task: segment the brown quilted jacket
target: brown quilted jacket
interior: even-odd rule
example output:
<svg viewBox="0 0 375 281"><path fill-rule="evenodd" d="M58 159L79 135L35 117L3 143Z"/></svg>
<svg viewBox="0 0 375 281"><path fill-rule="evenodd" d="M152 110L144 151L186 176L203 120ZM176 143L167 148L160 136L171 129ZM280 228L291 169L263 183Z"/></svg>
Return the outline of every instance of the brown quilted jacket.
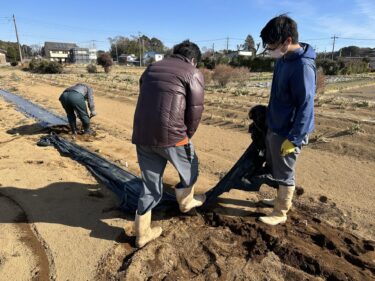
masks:
<svg viewBox="0 0 375 281"><path fill-rule="evenodd" d="M203 110L204 94L204 79L202 73L188 61L185 57L178 55L173 55L170 57L152 64L145 70L140 79L140 92L135 112L132 141L135 144L162 147L166 147L173 146L180 141L187 137L191 138L194 134L200 122Z"/></svg>

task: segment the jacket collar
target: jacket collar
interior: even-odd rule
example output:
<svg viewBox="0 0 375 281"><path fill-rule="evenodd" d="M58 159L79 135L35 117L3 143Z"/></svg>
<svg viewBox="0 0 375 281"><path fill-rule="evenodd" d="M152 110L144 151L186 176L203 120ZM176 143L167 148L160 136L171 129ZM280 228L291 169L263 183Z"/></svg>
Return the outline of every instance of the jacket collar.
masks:
<svg viewBox="0 0 375 281"><path fill-rule="evenodd" d="M179 59L184 61L188 63L190 63L189 59L181 55L177 54L173 54L169 57Z"/></svg>

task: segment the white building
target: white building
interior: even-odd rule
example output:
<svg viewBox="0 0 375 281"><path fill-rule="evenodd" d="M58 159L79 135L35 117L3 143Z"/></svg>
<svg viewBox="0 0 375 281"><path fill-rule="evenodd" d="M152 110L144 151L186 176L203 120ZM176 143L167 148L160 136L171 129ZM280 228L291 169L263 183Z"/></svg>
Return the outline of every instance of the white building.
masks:
<svg viewBox="0 0 375 281"><path fill-rule="evenodd" d="M252 57L254 53L251 51L237 50L239 51L235 51L225 55L227 56L225 57L229 57L227 58L232 59L238 57Z"/></svg>
<svg viewBox="0 0 375 281"><path fill-rule="evenodd" d="M152 51L148 51L150 52L145 52L143 56L143 60L144 64L146 64L159 61L163 59L164 58L164 54L159 53Z"/></svg>
<svg viewBox="0 0 375 281"><path fill-rule="evenodd" d="M6 64L6 51L1 49L0 50L0 65Z"/></svg>
<svg viewBox="0 0 375 281"><path fill-rule="evenodd" d="M95 49L89 49L89 60L92 61L96 61L97 59L97 50Z"/></svg>
<svg viewBox="0 0 375 281"><path fill-rule="evenodd" d="M124 64L130 66L139 64L139 61L137 57L133 54L128 54L130 55L125 54L121 54L119 57L119 64Z"/></svg>
<svg viewBox="0 0 375 281"><path fill-rule="evenodd" d="M64 62L68 62L70 61L69 56L70 58L70 50L78 47L76 44L72 43L49 42L45 42L44 46L44 50L45 56L48 59L52 61Z"/></svg>

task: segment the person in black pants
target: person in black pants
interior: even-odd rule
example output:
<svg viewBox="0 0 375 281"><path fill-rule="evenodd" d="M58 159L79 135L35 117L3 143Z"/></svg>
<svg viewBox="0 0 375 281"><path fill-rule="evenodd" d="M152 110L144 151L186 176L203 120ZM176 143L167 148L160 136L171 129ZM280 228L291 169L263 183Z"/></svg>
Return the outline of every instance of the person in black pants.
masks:
<svg viewBox="0 0 375 281"><path fill-rule="evenodd" d="M76 114L81 121L83 128L83 134L92 134L93 132L90 128L90 118L96 116L95 106L94 101L93 92L92 88L85 84L77 84L73 86L66 89L61 95L59 99L63 107L66 112L68 120L71 130L73 134L77 134ZM87 111L86 101L87 101L90 112L90 116Z"/></svg>

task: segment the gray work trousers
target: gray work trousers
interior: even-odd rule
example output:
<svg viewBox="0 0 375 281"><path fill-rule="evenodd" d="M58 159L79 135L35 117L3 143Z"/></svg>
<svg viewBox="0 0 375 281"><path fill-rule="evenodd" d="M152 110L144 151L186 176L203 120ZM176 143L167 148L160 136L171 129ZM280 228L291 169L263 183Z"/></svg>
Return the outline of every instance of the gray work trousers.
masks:
<svg viewBox="0 0 375 281"><path fill-rule="evenodd" d="M296 147L294 152L281 157L281 146L286 138L279 135L269 130L268 129L266 137L266 160L267 164L271 169L271 173L274 180L280 185L291 186L295 186L295 170L296 162L297 158L301 151L301 147ZM307 136L306 138L306 144L307 142Z"/></svg>
<svg viewBox="0 0 375 281"><path fill-rule="evenodd" d="M198 158L195 152L193 144L189 141L189 143L183 146L171 147L156 147L140 145L136 146L138 160L141 171L141 175L143 183L141 193L138 202L138 208L137 212L140 216L153 209L161 200L163 192L163 176L166 165L168 161L172 164L179 173L180 181L176 186L176 188L183 188L192 186L196 181L198 177Z"/></svg>

